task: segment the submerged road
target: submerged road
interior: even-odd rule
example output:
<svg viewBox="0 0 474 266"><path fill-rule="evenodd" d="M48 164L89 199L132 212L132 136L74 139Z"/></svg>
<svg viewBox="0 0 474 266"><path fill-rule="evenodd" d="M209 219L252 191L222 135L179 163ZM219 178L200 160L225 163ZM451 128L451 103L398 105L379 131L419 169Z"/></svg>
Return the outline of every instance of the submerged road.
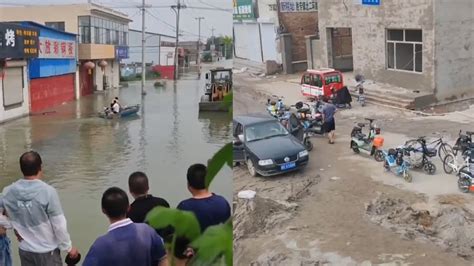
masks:
<svg viewBox="0 0 474 266"><path fill-rule="evenodd" d="M155 88L151 80L146 86L147 95L142 99L139 83L130 83L129 87L111 90L85 97L80 100L63 105L46 115L28 117L0 126L0 189L21 178L18 159L23 152L32 149L40 153L44 163L44 180L55 187L58 191L67 220L73 244L84 256L95 239L107 231L108 221L101 211L100 202L103 191L112 186L117 186L128 191L128 175L135 171L144 171L149 175L151 194L165 198L174 207L182 200L191 196L187 190L186 170L193 163L206 163L219 148L229 141L232 120L228 114L209 113L198 114L198 103L204 91L204 80L197 80L197 73L187 73L177 82L167 81L165 87ZM114 121L100 118L96 115L117 95L123 105L141 104L140 116ZM211 186L213 191L224 196L231 202L232 194L232 170L225 166ZM14 265L19 265L17 241L11 234Z"/></svg>

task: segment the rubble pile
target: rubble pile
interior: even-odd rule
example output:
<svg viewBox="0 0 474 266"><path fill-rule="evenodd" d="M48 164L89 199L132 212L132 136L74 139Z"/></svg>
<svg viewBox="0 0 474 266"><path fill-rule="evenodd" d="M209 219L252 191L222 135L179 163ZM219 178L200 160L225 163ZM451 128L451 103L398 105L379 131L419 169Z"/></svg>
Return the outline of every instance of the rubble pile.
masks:
<svg viewBox="0 0 474 266"><path fill-rule="evenodd" d="M429 240L449 251L454 252L458 255L469 260L474 260L474 214L461 206L447 205L441 205L434 215L427 210L417 209L403 200L391 198L384 194L381 194L366 206L366 214L371 221L382 226L390 229L400 234L406 239Z"/></svg>

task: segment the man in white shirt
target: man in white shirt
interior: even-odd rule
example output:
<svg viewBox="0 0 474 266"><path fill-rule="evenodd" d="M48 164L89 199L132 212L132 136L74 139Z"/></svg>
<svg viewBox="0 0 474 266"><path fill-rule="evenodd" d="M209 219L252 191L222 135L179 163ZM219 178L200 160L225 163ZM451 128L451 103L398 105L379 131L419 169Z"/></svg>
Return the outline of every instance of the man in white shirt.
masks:
<svg viewBox="0 0 474 266"><path fill-rule="evenodd" d="M115 97L112 107L113 114L114 113L116 114L120 112L121 107L119 101L118 102L118 97Z"/></svg>

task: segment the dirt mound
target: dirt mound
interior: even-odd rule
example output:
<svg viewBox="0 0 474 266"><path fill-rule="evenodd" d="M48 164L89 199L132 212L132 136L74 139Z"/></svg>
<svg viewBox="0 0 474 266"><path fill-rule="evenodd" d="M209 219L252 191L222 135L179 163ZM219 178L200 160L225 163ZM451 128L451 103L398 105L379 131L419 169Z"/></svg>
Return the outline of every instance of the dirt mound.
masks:
<svg viewBox="0 0 474 266"><path fill-rule="evenodd" d="M234 214L234 241L244 237L252 237L266 232L275 227L280 223L290 218L296 210L298 204L274 200L257 196L251 200L239 199L237 202Z"/></svg>
<svg viewBox="0 0 474 266"><path fill-rule="evenodd" d="M417 209L403 200L391 198L384 194L382 194L366 206L366 213L370 220L373 222L395 231L408 239L428 240L471 261L474 260L474 214L459 205L450 205L445 203L439 207L436 214L432 214L427 210Z"/></svg>

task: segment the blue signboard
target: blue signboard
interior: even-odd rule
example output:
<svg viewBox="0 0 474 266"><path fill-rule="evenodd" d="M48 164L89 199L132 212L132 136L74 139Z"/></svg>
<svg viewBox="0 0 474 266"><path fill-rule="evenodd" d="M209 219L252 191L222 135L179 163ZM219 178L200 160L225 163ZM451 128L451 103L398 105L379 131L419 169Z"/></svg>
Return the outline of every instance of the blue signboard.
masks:
<svg viewBox="0 0 474 266"><path fill-rule="evenodd" d="M115 50L116 59L125 59L129 58L129 47L127 46L117 46L116 45Z"/></svg>
<svg viewBox="0 0 474 266"><path fill-rule="evenodd" d="M380 5L380 1L382 0L362 0L362 4L365 5L378 5L376 6Z"/></svg>

